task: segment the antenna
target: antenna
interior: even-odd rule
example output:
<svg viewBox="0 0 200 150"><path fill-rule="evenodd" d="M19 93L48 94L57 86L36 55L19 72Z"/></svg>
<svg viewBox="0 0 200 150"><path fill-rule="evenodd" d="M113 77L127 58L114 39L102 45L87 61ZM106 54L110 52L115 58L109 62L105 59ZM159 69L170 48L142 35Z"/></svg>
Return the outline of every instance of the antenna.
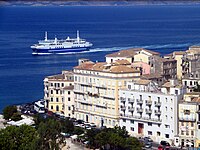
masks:
<svg viewBox="0 0 200 150"><path fill-rule="evenodd" d="M79 43L80 40L79 35L79 30L77 30L77 42Z"/></svg>
<svg viewBox="0 0 200 150"><path fill-rule="evenodd" d="M45 33L45 41L47 41L48 40L47 31Z"/></svg>

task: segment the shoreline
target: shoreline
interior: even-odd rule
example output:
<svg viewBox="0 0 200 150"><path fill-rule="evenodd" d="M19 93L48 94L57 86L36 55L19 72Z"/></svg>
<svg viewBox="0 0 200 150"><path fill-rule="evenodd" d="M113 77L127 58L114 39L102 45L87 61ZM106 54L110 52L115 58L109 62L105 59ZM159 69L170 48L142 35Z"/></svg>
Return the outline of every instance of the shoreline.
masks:
<svg viewBox="0 0 200 150"><path fill-rule="evenodd" d="M200 0L198 1L167 1L169 0L163 1L157 1L149 0L151 1L146 0L142 1L137 0L135 1L123 1L125 0L119 1L81 1L74 0L70 1L54 1L48 0L50 1L36 1L38 2L32 1L14 1L10 2L6 1L2 1L0 2L0 6L30 6L37 7L42 6L40 7L51 6L146 6L150 5L160 6L164 6L169 5L167 6L173 5L171 6L176 6L181 5L179 6L185 5L189 5L187 6L194 5L200 5Z"/></svg>

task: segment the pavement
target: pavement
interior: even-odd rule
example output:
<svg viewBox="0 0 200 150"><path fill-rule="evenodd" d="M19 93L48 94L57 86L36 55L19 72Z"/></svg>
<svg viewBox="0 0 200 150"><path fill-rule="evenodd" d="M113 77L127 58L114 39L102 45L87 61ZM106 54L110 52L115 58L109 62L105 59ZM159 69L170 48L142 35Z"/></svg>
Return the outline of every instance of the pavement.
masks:
<svg viewBox="0 0 200 150"><path fill-rule="evenodd" d="M72 138L66 138L66 146L63 147L62 150L89 150L89 149L84 147L84 146L77 143L72 142L71 139Z"/></svg>

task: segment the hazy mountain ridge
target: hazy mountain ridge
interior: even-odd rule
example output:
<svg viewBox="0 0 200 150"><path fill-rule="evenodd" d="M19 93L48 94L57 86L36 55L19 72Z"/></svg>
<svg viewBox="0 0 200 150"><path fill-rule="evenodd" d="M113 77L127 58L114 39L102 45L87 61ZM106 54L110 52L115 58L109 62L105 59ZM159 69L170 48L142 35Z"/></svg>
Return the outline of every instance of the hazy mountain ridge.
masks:
<svg viewBox="0 0 200 150"><path fill-rule="evenodd" d="M4 1L0 1L0 5L4 5L13 6L19 5L36 6L41 6L56 5L60 6L71 5L108 5L143 5L150 4L155 5L180 4L200 4L200 0L2 0Z"/></svg>

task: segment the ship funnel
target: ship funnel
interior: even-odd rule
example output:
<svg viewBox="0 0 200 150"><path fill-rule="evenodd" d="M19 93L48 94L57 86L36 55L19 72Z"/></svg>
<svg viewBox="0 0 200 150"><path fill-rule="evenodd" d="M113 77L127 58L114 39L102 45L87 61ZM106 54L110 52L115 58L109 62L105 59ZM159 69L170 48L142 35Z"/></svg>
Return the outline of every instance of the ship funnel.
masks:
<svg viewBox="0 0 200 150"><path fill-rule="evenodd" d="M55 35L55 39L54 42L56 45L57 41L57 37Z"/></svg>
<svg viewBox="0 0 200 150"><path fill-rule="evenodd" d="M47 41L48 40L47 31L45 33L45 41Z"/></svg>
<svg viewBox="0 0 200 150"><path fill-rule="evenodd" d="M77 40L78 44L80 40L79 34L79 30L77 30Z"/></svg>

